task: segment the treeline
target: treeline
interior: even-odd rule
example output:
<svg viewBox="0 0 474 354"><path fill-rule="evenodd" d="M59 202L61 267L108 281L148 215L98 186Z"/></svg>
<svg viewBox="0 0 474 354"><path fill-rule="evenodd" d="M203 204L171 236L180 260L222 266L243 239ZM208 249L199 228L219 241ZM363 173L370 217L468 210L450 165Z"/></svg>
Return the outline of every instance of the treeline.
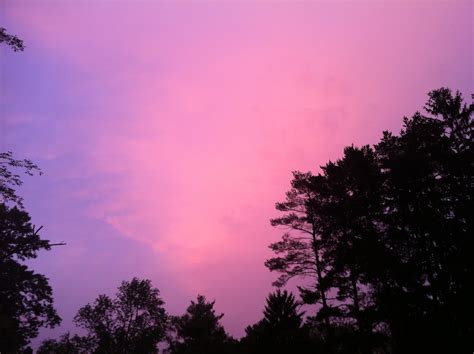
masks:
<svg viewBox="0 0 474 354"><path fill-rule="evenodd" d="M322 165L319 173L295 172L284 201L275 204L281 214L270 223L284 230L282 238L269 246L276 255L264 263L270 270L280 273L274 285L280 289L291 280L298 282L299 297L279 289L268 295L261 321L247 327L243 338L236 340L227 333L220 322L223 315L215 312L213 303L198 295L182 316L171 316L166 310L158 289L148 280L133 279L122 283L114 298L100 294L95 301L79 309L73 321L85 335L67 333L57 339L49 339L40 344L39 353L186 353L413 353L435 352L450 353L469 353L473 351L474 325L473 191L474 187L473 113L474 105L464 103L461 93L443 88L430 92L424 115L418 112L403 121L403 128L399 134L384 132L380 141L373 146L347 147L341 159ZM46 277L28 268L24 261L36 257L39 250L48 250L57 245L41 237L16 191L23 181L15 171L21 169L29 175L42 172L30 160L16 160L11 152L0 153L0 353L30 353L29 341L37 336L40 328L57 326L62 322L53 305L52 290ZM0 41L22 51L23 43L0 27ZM307 313L301 311L301 305L306 305Z"/></svg>
<svg viewBox="0 0 474 354"><path fill-rule="evenodd" d="M398 136L386 131L375 146L346 147L342 158L322 166L319 174L294 172L291 188L284 201L275 205L283 214L271 223L288 229L281 240L270 245L276 256L265 263L268 268L281 274L274 285L281 286L294 277L310 277L311 285L298 287L303 303L320 305L315 315L308 318L321 333L329 351L358 353L391 352L399 353L426 352L460 353L473 351L473 265L473 211L474 165L472 104L466 106L459 91L454 94L447 88L431 91L425 109L427 116L417 112L410 118L404 118L403 128Z"/></svg>
<svg viewBox="0 0 474 354"><path fill-rule="evenodd" d="M115 297L100 295L94 302L79 309L73 321L86 332L84 336L65 334L58 339L48 339L41 344L38 353L154 353L160 350L169 353L388 353L434 352L465 353L472 351L474 300L473 247L473 114L474 106L463 103L462 95L444 88L430 92L425 109L428 115L416 114L406 119L399 135L386 132L375 146L346 147L342 159L323 165L319 174L295 172L284 201L275 205L281 216L271 220L272 225L285 229L282 239L270 245L276 255L264 264L280 274L274 285L282 288L291 278L305 278L299 288L299 301L290 292L278 290L268 296L261 321L246 328L246 335L239 340L233 339L219 323L223 315L215 312L213 303L198 295L182 316L171 316L166 311L158 289L154 288L149 280L134 279L121 284ZM2 353L27 352L29 340L37 335L40 327L58 325L61 321L53 306L52 290L46 277L27 268L22 261L35 257L40 248L48 250L55 245L40 237L15 190L21 183L21 178L11 171L20 167L30 174L41 171L29 160L15 160L10 152L0 154L0 234L0 349ZM306 315L299 309L304 303L309 310Z"/></svg>
<svg viewBox="0 0 474 354"><path fill-rule="evenodd" d="M163 301L160 297L158 289L153 288L150 281L135 278L128 282L123 282L114 299L102 294L92 304L88 304L80 309L74 319L75 323L88 333L84 336L65 334L58 339L46 339L38 349L38 354L89 353L156 353L161 346L164 353L207 353L214 354L261 353L265 352L288 353L295 352L308 353L314 350L309 329L303 326L303 313L298 311L299 305L292 294L279 290L269 295L262 320L246 329L247 335L239 341L231 337L219 322L224 314L217 314L214 309L214 301L208 302L204 296L198 295L196 301L192 301L183 316L171 316L166 313ZM321 339L316 338L315 345Z"/></svg>

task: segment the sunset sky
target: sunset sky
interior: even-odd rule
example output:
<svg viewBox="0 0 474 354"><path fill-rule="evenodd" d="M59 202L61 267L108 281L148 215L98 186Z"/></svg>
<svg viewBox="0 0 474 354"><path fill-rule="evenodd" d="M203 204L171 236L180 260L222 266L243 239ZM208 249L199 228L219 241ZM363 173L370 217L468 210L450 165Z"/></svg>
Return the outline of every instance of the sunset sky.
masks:
<svg viewBox="0 0 474 354"><path fill-rule="evenodd" d="M427 91L444 86L460 90L468 100L473 92L473 1L267 1L84 1L0 0L0 26L24 40L26 51L15 53L5 46L0 47L0 151L12 150L17 158L30 158L44 170L44 176L27 178L20 192L35 224L44 226L42 236L55 242L64 241L67 245L42 254L33 262L34 269L50 277L58 310L64 321L60 329L42 331L42 338L74 329L71 320L77 310L101 293L113 294L120 282L134 277L149 278L159 288L170 314L181 314L198 292L216 300L216 310L225 313L223 322L228 332L240 338L246 326L260 319L266 296L276 275L269 272L262 263L272 254L267 245L280 237L283 231L270 227L269 219L278 215L273 204L284 199L293 170L318 171L320 165L340 157L344 146L376 143L383 130L400 131L403 115L410 115L424 106Z"/></svg>

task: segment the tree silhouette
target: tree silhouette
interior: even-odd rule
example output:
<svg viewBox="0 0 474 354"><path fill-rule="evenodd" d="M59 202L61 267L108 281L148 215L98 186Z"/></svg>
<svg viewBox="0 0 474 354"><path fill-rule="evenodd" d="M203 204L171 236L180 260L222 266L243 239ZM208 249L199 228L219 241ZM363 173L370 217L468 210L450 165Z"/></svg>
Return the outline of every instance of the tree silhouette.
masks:
<svg viewBox="0 0 474 354"><path fill-rule="evenodd" d="M312 351L310 338L307 329L303 327L303 312L298 312L299 305L295 300L293 294L278 289L275 293L270 294L267 298L267 303L264 310L264 318L257 323L246 328L246 335L241 341L244 351L250 353L286 353L293 352L304 353Z"/></svg>
<svg viewBox="0 0 474 354"><path fill-rule="evenodd" d="M307 303L318 303L322 305L310 322L317 331L322 320L333 333L332 340L326 350L346 352L337 342L341 339L351 345L350 352L368 353L381 350L399 353L421 351L466 352L474 333L472 320L474 291L468 279L473 279L473 197L474 179L473 118L474 105L464 104L460 93L453 94L449 89L442 88L431 92L425 109L430 116L417 113L411 118L404 118L404 127L398 136L385 132L380 142L373 147L346 148L342 159L326 164L318 175L296 172L286 202L277 204L277 209L286 213L282 218L272 220L272 224L287 226L290 231L279 241L270 246L278 255L267 261L265 266L282 274L274 285L282 285L295 276L313 276L313 288L300 287L302 299ZM326 306L322 300L326 294Z"/></svg>
<svg viewBox="0 0 474 354"><path fill-rule="evenodd" d="M168 319L166 312L163 307L164 303L160 297L159 290L152 287L150 280L140 280L134 277L130 282L124 281L118 289L116 298L112 299L106 295L99 295L93 304L88 304L80 309L74 319L77 325L87 330L88 334L88 339L93 345L89 352L100 353L157 353L157 344L164 338Z"/></svg>
<svg viewBox="0 0 474 354"><path fill-rule="evenodd" d="M386 132L382 140L376 147L379 162L384 175L385 247L384 264L373 269L379 271L374 278L377 304L389 324L396 352L417 349L462 352L470 349L473 333L473 322L470 315L474 310L472 299L474 295L469 279L474 279L472 255L473 247L473 192L474 184L473 131L474 123L472 117L474 105L464 105L460 92L453 95L450 90L443 88L430 93L426 109L431 117L416 113L412 118L404 120L404 128L398 137Z"/></svg>
<svg viewBox="0 0 474 354"><path fill-rule="evenodd" d="M10 153L0 153L0 296L0 352L5 353L19 352L28 344L30 339L36 336L40 327L54 327L60 323L60 319L53 306L52 290L46 277L29 269L23 262L37 257L38 250L51 250L52 244L47 240L42 239L39 234L40 228L36 229L31 223L29 214L23 208L22 200L13 188L22 185L20 177L12 172L12 168L23 168L28 175L38 169L30 160L15 160Z"/></svg>
<svg viewBox="0 0 474 354"><path fill-rule="evenodd" d="M1 27L0 28L0 44L4 43L11 47L15 52L18 51L22 51L24 50L24 46L23 41L16 36L15 35L11 35L7 33L5 28Z"/></svg>
<svg viewBox="0 0 474 354"><path fill-rule="evenodd" d="M41 170L31 161L27 159L19 160L14 158L12 152L8 151L6 152L0 152L0 203L11 204L19 208L23 208L23 200L16 192L16 188L21 186L23 183L20 176L11 170L19 168L23 169L24 173L30 176L34 175L34 173L42 174Z"/></svg>
<svg viewBox="0 0 474 354"><path fill-rule="evenodd" d="M381 174L376 162L374 151L368 146L358 148L352 147L345 148L343 158L334 162L330 162L322 167L326 197L326 203L321 207L326 210L322 215L322 231L326 236L326 242L323 254L331 269L327 272L335 291L339 309L338 320L340 329L349 326L353 326L358 336L358 344L351 347L353 352L367 353L372 352L372 345L378 345L383 336L379 327L380 323L372 296L372 285L369 276L372 266L376 265L382 248L379 236L383 229L381 221L382 214L381 203Z"/></svg>
<svg viewBox="0 0 474 354"><path fill-rule="evenodd" d="M21 262L29 259L36 258L38 251L42 249L47 250L51 248L49 241L42 240L30 222L30 216L25 212L15 207L9 208L4 204L0 204L0 334L0 352L5 353L15 353L28 344L29 340L37 336L39 328L44 326L53 327L60 323L60 319L53 306L52 290L46 277L31 270Z"/></svg>
<svg viewBox="0 0 474 354"><path fill-rule="evenodd" d="M289 330L301 328L303 312L298 312L299 305L296 302L293 294L289 293L285 290L283 292L279 289L274 293L270 294L267 299L267 303L265 307L263 320L270 328L274 328L280 330Z"/></svg>
<svg viewBox="0 0 474 354"><path fill-rule="evenodd" d="M16 188L22 185L22 178L13 171L20 168L28 175L33 175L36 171L41 175L41 170L28 159L19 160L14 158L12 152L0 152L0 353L16 353L26 350L25 346L29 343L30 339L36 337L40 327L53 327L59 324L61 320L53 306L52 290L46 277L29 269L23 262L37 257L38 250L50 250L53 245L47 240L41 239L38 233L42 227L36 229L31 223L29 214L24 210L23 199L16 193ZM16 36L8 34L4 28L0 28L0 44L5 43L15 51L20 51L24 49L23 41Z"/></svg>
<svg viewBox="0 0 474 354"><path fill-rule="evenodd" d="M235 343L233 339L228 336L220 322L224 314L216 315L214 308L215 301L207 302L204 296L198 294L196 302L192 301L185 314L173 318L171 328L168 339L169 345L168 352L173 354L210 353L208 354L228 353L233 352Z"/></svg>
<svg viewBox="0 0 474 354"><path fill-rule="evenodd" d="M92 348L94 348L94 343L92 339L87 337L82 337L77 335L71 336L70 333L65 333L59 340L49 339L43 341L37 351L37 354L88 354L92 352Z"/></svg>
<svg viewBox="0 0 474 354"><path fill-rule="evenodd" d="M277 271L282 275L272 284L279 287L285 285L292 277L314 277L314 284L299 287L302 297L306 303L319 303L322 307L321 316L325 324L326 332L330 334L330 316L338 311L330 306L328 295L331 285L327 276L328 268L323 256L325 236L321 231L321 223L320 214L317 209L322 204L322 196L320 188L321 176L314 176L310 173L297 172L293 172L292 189L286 193L286 200L276 204L276 209L285 213L282 217L271 220L272 226L280 226L288 230L283 236L282 240L269 245L278 256L265 261L265 265L272 271Z"/></svg>

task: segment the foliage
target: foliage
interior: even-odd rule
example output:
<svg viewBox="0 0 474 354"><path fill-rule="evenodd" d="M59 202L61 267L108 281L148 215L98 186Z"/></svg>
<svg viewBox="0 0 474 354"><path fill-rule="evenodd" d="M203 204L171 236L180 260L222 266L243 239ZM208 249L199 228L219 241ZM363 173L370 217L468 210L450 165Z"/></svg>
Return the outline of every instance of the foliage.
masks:
<svg viewBox="0 0 474 354"><path fill-rule="evenodd" d="M88 304L80 309L74 319L77 325L87 330L89 339L94 344L90 351L96 353L157 353L157 344L164 338L168 320L166 312L163 307L164 303L160 297L159 290L152 287L150 280L141 280L134 278L129 282L124 281L118 289L116 298L112 299L106 295L100 295L92 304Z"/></svg>
<svg viewBox="0 0 474 354"><path fill-rule="evenodd" d="M22 182L19 176L10 171L11 167L23 167L28 175L39 168L28 160L15 160L10 152L6 153L0 153L0 215L0 334L0 351L6 353L19 351L27 345L30 339L36 337L40 327L54 327L60 323L60 319L53 306L52 290L46 277L31 270L21 262L35 258L40 250L50 250L52 246L48 240L42 239L38 233L41 228L36 229L31 223L29 214L22 209L22 199L16 193L14 187L20 186ZM11 202L12 206L7 205L6 202Z"/></svg>
<svg viewBox="0 0 474 354"><path fill-rule="evenodd" d="M292 189L286 193L286 200L276 204L276 209L284 213L282 217L271 219L272 226L279 226L287 230L280 241L271 244L270 248L278 255L264 262L271 271L278 271L280 275L273 285L279 287L283 286L291 279L295 277L313 277L315 281L312 286L299 287L300 291L307 303L317 303L322 306L326 331L329 332L332 309L328 299L328 291L330 287L328 276L328 265L322 256L325 248L325 236L320 230L321 215L316 208L320 205L315 201L321 201L320 176L315 176L310 173L293 172Z"/></svg>
<svg viewBox="0 0 474 354"><path fill-rule="evenodd" d="M8 258L0 261L0 351L3 353L10 353L17 352L26 345L28 344L30 339L36 337L40 327L54 327L60 323L60 319L53 306L52 290L45 275L35 273L26 266Z"/></svg>
<svg viewBox="0 0 474 354"><path fill-rule="evenodd" d="M426 111L433 116L429 117L417 113L410 119L404 118L404 128L398 137L387 133L376 147L380 167L384 174L384 221L385 229L382 235L385 248L384 263L379 265L378 272L374 272L375 300L381 313L390 327L396 351L403 351L414 347L419 350L436 350L462 352L469 348L470 339L473 335L473 321L468 314L474 311L472 300L474 293L469 281L474 277L472 260L473 242L473 197L474 179L473 118L474 105L463 104L460 92L453 95L449 89L440 89L430 93Z"/></svg>
<svg viewBox="0 0 474 354"><path fill-rule="evenodd" d="M17 194L16 188L22 186L21 176L12 171L16 169L22 169L26 175L33 175L36 171L41 175L41 170L32 162L26 159L20 160L14 158L12 152L0 152L0 353L15 353L24 351L31 338L36 337L40 327L53 327L59 324L61 320L53 306L52 290L46 277L29 269L23 262L35 258L40 250L50 250L52 245L49 241L41 238L38 233L42 227L37 229L31 224L29 214L24 210L23 199ZM20 51L24 49L23 41L16 36L8 34L4 28L0 28L0 44L5 43L15 51Z"/></svg>
<svg viewBox="0 0 474 354"><path fill-rule="evenodd" d="M34 163L27 159L19 160L14 158L12 152L7 152L0 152L0 203L4 203L6 204L10 203L20 208L23 208L23 200L16 192L15 188L19 187L23 184L20 175L13 173L12 169L20 168L24 170L24 173L31 176L36 172L40 174L43 172Z"/></svg>
<svg viewBox="0 0 474 354"><path fill-rule="evenodd" d="M0 27L0 44L4 43L12 48L15 52L18 51L22 51L24 50L24 46L23 41L16 36L15 35L11 35L7 33L5 28Z"/></svg>
<svg viewBox="0 0 474 354"><path fill-rule="evenodd" d="M66 333L57 340L52 339L48 339L42 342L40 346L37 351L37 354L89 354L94 346L93 340L91 338L78 336L78 335L71 336L70 333Z"/></svg>
<svg viewBox="0 0 474 354"><path fill-rule="evenodd" d="M473 312L472 299L474 295L469 279L473 278L472 258L474 165L472 105L464 104L460 93L441 88L430 93L425 109L429 116L418 113L404 120L404 127L398 136L385 131L380 143L372 147L347 147L341 160L327 163L319 174L295 172L292 186L284 203L277 203L277 209L285 213L283 217L271 221L273 226L284 226L288 230L279 241L269 246L277 255L265 263L268 268L281 274L275 285L283 285L293 277L313 277L313 288L300 287L302 299L309 304L320 303L319 311L312 319L312 325L319 329L321 323L325 324L332 351L341 352L337 345L337 337L342 333L356 339L351 351L365 353L385 349L397 352L439 350L461 352L469 348L468 344L473 335L473 321L468 314Z"/></svg>
<svg viewBox="0 0 474 354"><path fill-rule="evenodd" d="M309 333L306 328L303 328L303 312L298 312L299 305L295 300L294 295L285 291L278 290L274 293L270 294L267 298L267 303L264 310L264 318L255 324L246 328L246 335L241 341L244 353L260 353L264 352L277 353L285 353L294 352L303 353L313 351Z"/></svg>
<svg viewBox="0 0 474 354"><path fill-rule="evenodd" d="M228 336L220 322L224 315L215 313L214 307L215 301L207 302L204 296L198 294L196 302L192 300L184 315L173 317L172 324L168 338L169 346L168 352L173 354L190 353L210 353L208 354L228 353L233 352L235 343L233 339Z"/></svg>

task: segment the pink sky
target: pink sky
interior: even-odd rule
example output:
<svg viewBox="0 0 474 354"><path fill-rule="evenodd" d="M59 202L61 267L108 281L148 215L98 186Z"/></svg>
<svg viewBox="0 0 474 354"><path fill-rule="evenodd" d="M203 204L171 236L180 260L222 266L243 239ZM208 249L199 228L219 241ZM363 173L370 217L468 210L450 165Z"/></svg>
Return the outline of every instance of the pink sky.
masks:
<svg viewBox="0 0 474 354"><path fill-rule="evenodd" d="M271 254L266 245L279 238L283 231L271 229L268 219L277 215L273 204L283 199L293 170L318 170L318 166L341 155L344 145L375 143L383 130L399 131L402 115L409 115L422 108L428 91L443 86L461 90L468 99L473 91L473 30L471 1L349 1L279 2L261 1L223 2L179 1L6 1L0 3L0 25L25 40L26 51L14 54L5 47L0 49L0 150L13 150L18 157L30 157L44 169L45 176L29 179L21 192L36 224L45 225L43 236L55 241L65 241L67 245L40 256L34 267L50 277L63 323L62 329L43 332L42 337L71 329L71 319L78 308L102 293L113 293L119 282L135 276L149 278L161 291L170 313L179 315L199 292L216 301L217 310L225 312L224 323L228 331L239 338L246 326L260 319L265 297L275 276L262 265Z"/></svg>

